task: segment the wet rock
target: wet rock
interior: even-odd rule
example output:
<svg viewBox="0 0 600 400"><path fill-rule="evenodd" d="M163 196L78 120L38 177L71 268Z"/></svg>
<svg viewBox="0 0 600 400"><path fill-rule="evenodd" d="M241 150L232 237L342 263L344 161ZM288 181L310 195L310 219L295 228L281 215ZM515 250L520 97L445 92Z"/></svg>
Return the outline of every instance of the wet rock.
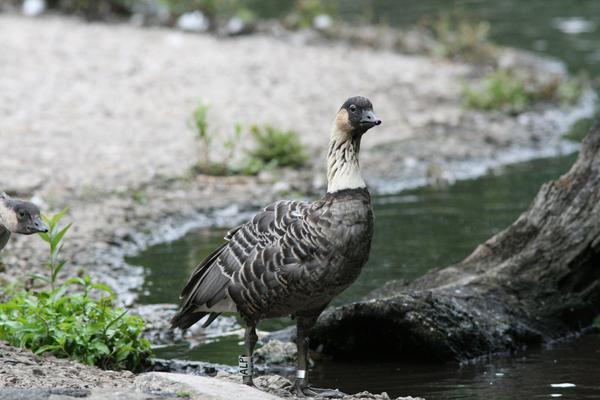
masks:
<svg viewBox="0 0 600 400"><path fill-rule="evenodd" d="M281 364L288 364L293 363L296 359L297 348L295 343L289 342L283 342L279 340L270 340L263 346L256 350L254 357L255 363L272 364L276 365Z"/></svg>
<svg viewBox="0 0 600 400"><path fill-rule="evenodd" d="M168 372L189 374L207 376L216 376L219 372L230 373L237 373L237 368L231 366L200 361L181 360L173 359L153 359L151 370L158 372Z"/></svg>
<svg viewBox="0 0 600 400"><path fill-rule="evenodd" d="M275 340L283 342L295 342L296 338L296 325L291 325L287 327L277 331L271 332L264 337L263 340L265 343L269 341Z"/></svg>

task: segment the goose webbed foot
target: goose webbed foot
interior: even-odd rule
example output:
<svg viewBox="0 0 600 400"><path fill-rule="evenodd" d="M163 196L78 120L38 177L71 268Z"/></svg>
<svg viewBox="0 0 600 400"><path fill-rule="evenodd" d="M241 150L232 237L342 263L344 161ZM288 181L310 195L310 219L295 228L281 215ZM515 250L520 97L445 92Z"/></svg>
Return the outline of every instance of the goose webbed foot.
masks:
<svg viewBox="0 0 600 400"><path fill-rule="evenodd" d="M311 397L334 398L341 398L346 395L346 394L336 389L317 388L309 385L306 379L296 379L294 384L293 393L298 397Z"/></svg>

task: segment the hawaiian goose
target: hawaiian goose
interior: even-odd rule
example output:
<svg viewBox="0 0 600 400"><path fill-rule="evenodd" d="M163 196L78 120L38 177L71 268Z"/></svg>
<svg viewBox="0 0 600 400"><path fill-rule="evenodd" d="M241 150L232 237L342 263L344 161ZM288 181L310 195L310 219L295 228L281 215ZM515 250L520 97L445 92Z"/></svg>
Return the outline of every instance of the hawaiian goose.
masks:
<svg viewBox="0 0 600 400"><path fill-rule="evenodd" d="M40 232L47 232L48 229L40 218L40 210L36 205L30 202L13 199L9 197L6 193L0 193L0 251L5 247L12 233L16 233L28 235Z"/></svg>
<svg viewBox="0 0 600 400"><path fill-rule="evenodd" d="M250 221L231 230L225 237L226 242L205 258L195 270L181 293L182 306L171 322L172 326L186 329L208 314L205 328L222 312L238 311L247 324L245 339L246 355L240 357L240 371L246 384L253 385L251 359L257 339L255 328L260 319L292 315L297 321L298 368L295 389L299 396L337 395L341 392L309 387L307 375L308 331L312 328L320 314L333 298L354 282L368 258L373 230L373 217L370 196L360 172L358 156L362 135L371 128L382 123L375 115L370 101L363 97L352 97L345 102L336 116L330 138L327 169L328 186L326 195L316 202L280 201L268 206Z"/></svg>

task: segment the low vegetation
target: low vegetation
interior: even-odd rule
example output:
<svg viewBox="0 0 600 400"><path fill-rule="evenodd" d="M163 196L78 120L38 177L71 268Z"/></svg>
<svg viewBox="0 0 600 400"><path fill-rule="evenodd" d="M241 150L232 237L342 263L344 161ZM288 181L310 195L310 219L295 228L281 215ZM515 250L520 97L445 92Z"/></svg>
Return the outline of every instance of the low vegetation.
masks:
<svg viewBox="0 0 600 400"><path fill-rule="evenodd" d="M436 43L432 49L433 55L446 58L479 63L489 63L494 61L497 53L497 48L489 39L490 26L489 22L476 20L468 17L465 13L460 10L453 10L453 11L442 14L432 19L424 19L421 23L431 35Z"/></svg>
<svg viewBox="0 0 600 400"><path fill-rule="evenodd" d="M115 296L111 289L102 283L93 282L89 276L76 276L62 281L58 278L66 262L60 258L63 240L71 225L59 227L59 223L64 214L65 210L51 217L43 217L49 228L49 232L40 234L41 238L49 244L48 275L32 275L33 282L43 282L43 288L17 291L8 295L8 300L0 305L0 338L12 345L30 349L37 354L51 353L58 357L68 357L84 363L107 369L120 369L139 370L143 368L150 354L150 343L142 337L143 323L139 317L127 315L126 311L114 306Z"/></svg>
<svg viewBox="0 0 600 400"><path fill-rule="evenodd" d="M199 150L199 160L192 169L193 173L218 176L235 175L255 175L264 170L270 170L283 167L298 168L305 164L308 158L305 149L298 136L294 131L284 131L268 125L261 126L253 125L246 129L240 124L235 124L231 133L227 135L209 129L208 117L209 107L207 103L200 103L193 113L189 125L195 136ZM242 149L241 144L242 135L247 131L251 134L254 144L251 149Z"/></svg>
<svg viewBox="0 0 600 400"><path fill-rule="evenodd" d="M485 75L477 84L465 85L463 92L464 103L467 107L484 110L497 110L510 113L517 114L532 106L535 102L556 102L564 106L574 104L581 96L586 86L586 81L584 77L580 77L563 80L558 79L543 83L537 83L523 77L509 70L497 69Z"/></svg>
<svg viewBox="0 0 600 400"><path fill-rule="evenodd" d="M570 128L568 132L563 135L564 138L573 141L577 142L581 142L587 135L592 127L594 120L591 118L583 118L576 121Z"/></svg>
<svg viewBox="0 0 600 400"><path fill-rule="evenodd" d="M247 152L247 157L244 167L246 173L255 174L263 170L284 167L298 168L304 165L308 158L303 145L300 141L298 135L292 131L283 131L268 125L260 126L254 125L249 129L255 141L255 147Z"/></svg>

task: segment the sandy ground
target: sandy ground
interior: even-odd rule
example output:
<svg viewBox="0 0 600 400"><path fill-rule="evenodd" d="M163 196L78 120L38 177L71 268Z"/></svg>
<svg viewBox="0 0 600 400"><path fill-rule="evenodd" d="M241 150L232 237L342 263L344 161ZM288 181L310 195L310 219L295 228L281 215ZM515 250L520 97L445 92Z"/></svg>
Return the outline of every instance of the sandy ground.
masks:
<svg viewBox="0 0 600 400"><path fill-rule="evenodd" d="M66 18L26 19L3 15L0 21L0 126L2 149L10 149L9 157L1 157L0 169L12 171L0 181L4 188L25 188L46 193L65 188L79 194L92 191L112 191L150 181L157 176L182 175L195 159L193 137L186 127L186 120L201 99L211 103L210 123L219 131L231 130L234 124L268 123L298 131L306 145L317 148L326 146L333 115L348 96L361 94L371 98L385 125L364 144L368 146L409 137L415 133L413 127L431 122L446 123L457 119L459 110L452 104L460 88L460 79L469 71L466 66L426 61L422 58L337 46L326 48L291 43L258 36L223 41L207 35L191 35L163 29L139 29L126 25L87 24Z"/></svg>
<svg viewBox="0 0 600 400"><path fill-rule="evenodd" d="M38 201L47 212L70 206L66 220L75 222L63 252L71 261L67 271L84 268L114 286L126 303L143 280L143 270L124 264L123 255L134 253L150 243L176 237L191 228L214 223L230 225L240 218L240 210L251 210L294 192L322 192L324 184L324 153L333 116L346 97L358 94L370 97L384 124L364 138L362 157L366 178L376 190L383 192L426 183L434 170L434 179L451 180L483 173L487 167L565 150L559 135L571 120L591 113L589 95L581 104L569 110L547 107L514 118L503 114L465 111L460 95L463 82L473 79L476 67L428 58L333 44L310 44L299 35L276 39L260 35L223 40L206 35L192 35L161 28L140 29L128 25L88 24L75 19L50 16L35 20L0 13L0 170L0 190ZM226 134L236 124L267 123L297 131L313 156L310 166L301 171L283 171L252 178L188 177L187 172L197 159L198 149L186 124L191 113L201 99L211 103L209 121L214 130ZM13 239L3 253L0 280L12 282L43 268L45 249L40 239L19 237ZM564 70L559 63L506 53L515 60L547 76L563 76Z"/></svg>

